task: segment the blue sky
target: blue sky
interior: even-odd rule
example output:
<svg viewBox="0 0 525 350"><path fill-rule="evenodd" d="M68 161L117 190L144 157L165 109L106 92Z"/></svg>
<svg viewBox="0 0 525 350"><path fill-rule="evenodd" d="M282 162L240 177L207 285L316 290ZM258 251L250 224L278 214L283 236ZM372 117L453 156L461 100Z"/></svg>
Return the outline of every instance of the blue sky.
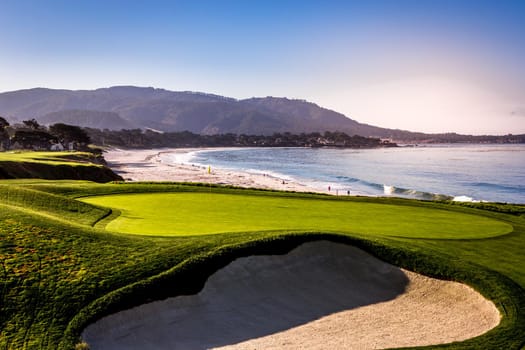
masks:
<svg viewBox="0 0 525 350"><path fill-rule="evenodd" d="M239 98L258 96L282 96L305 99L338 111L358 121L381 126L429 132L496 133L525 133L525 1L429 1L388 0L380 1L198 1L46 0L0 0L0 92L35 87L89 89L118 85L151 86L173 90L203 91Z"/></svg>

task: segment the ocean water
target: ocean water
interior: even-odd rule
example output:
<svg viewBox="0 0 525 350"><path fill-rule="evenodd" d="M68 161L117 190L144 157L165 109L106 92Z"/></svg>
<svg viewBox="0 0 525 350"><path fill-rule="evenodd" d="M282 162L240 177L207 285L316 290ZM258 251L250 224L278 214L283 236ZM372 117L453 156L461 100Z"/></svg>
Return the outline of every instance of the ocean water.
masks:
<svg viewBox="0 0 525 350"><path fill-rule="evenodd" d="M525 203L525 145L434 145L428 146L357 150L356 149L260 148L219 149L198 151L178 156L174 161L183 162L256 173L263 173L287 180L293 180L321 190L327 190L329 185L332 192L377 196L393 196L423 199L446 198L469 201L489 201L515 203Z"/></svg>

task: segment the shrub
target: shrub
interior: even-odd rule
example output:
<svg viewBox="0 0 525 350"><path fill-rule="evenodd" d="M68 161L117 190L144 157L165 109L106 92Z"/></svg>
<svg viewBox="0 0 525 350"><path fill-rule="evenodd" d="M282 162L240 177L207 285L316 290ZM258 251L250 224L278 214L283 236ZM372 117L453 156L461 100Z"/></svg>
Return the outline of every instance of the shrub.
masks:
<svg viewBox="0 0 525 350"><path fill-rule="evenodd" d="M83 341L81 342L76 344L74 349L77 350L90 350L90 348L89 344Z"/></svg>

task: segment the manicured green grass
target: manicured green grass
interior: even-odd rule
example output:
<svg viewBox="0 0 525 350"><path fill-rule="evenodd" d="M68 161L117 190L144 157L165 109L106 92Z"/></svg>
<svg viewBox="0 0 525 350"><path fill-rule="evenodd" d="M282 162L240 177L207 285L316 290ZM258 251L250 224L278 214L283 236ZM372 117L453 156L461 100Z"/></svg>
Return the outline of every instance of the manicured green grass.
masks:
<svg viewBox="0 0 525 350"><path fill-rule="evenodd" d="M365 232L371 235L381 235L420 238L463 239L471 238L476 239L496 236L512 232L512 226L506 223L481 216L439 209L387 204L361 203L332 199L313 199L276 197L236 194L199 193L157 193L153 194L134 194L102 196L83 198L84 202L117 209L121 212L120 216L107 224L106 229L110 231L137 234L170 235L192 235L216 233L277 230L319 230L343 232Z"/></svg>
<svg viewBox="0 0 525 350"><path fill-rule="evenodd" d="M493 300L504 316L500 325L486 334L468 341L432 347L452 349L521 349L525 344L525 220L523 207L502 204L465 207L443 203L423 202L399 199L363 198L333 198L321 195L284 193L177 184L102 184L74 181L13 180L0 182L0 349L72 349L83 327L99 317L144 302L198 291L208 275L240 255L282 253L303 241L329 239L354 244L393 264L433 276L468 283ZM178 213L187 212L178 220L192 236L174 235L165 237L123 234L100 229L96 222L117 217L118 212L75 200L80 197L109 195L124 194L133 200L150 197L164 200L155 208L157 213L176 207ZM226 234L203 235L201 229L187 225L205 223L209 228L211 214L232 220ZM432 221L448 219L455 222L450 229L469 239L446 239L443 220L439 225ZM236 218L244 220L245 232L231 232ZM165 201L172 195L174 199L187 198L182 206ZM216 202L211 212L201 207L212 203L204 197ZM348 213L354 218L347 226L339 223L347 219ZM225 224L217 223L219 232L225 232ZM92 199L116 198L121 196L106 196ZM500 235L511 226L512 233ZM264 226L271 218L273 226ZM142 204L144 214L148 205Z"/></svg>

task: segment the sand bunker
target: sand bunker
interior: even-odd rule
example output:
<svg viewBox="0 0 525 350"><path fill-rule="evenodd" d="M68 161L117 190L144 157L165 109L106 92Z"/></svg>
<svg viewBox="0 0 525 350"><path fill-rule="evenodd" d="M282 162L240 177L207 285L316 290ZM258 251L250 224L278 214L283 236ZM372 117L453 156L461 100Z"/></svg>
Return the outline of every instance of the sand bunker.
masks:
<svg viewBox="0 0 525 350"><path fill-rule="evenodd" d="M210 277L202 291L197 295L177 297L147 304L106 317L86 328L81 337L91 345L91 350L118 349L207 349L211 348L232 349L370 349L437 344L467 339L484 333L499 324L500 316L495 306L471 288L458 283L436 280L403 270L385 263L354 247L330 242L321 241L303 244L286 255L276 256L255 256L238 259Z"/></svg>

